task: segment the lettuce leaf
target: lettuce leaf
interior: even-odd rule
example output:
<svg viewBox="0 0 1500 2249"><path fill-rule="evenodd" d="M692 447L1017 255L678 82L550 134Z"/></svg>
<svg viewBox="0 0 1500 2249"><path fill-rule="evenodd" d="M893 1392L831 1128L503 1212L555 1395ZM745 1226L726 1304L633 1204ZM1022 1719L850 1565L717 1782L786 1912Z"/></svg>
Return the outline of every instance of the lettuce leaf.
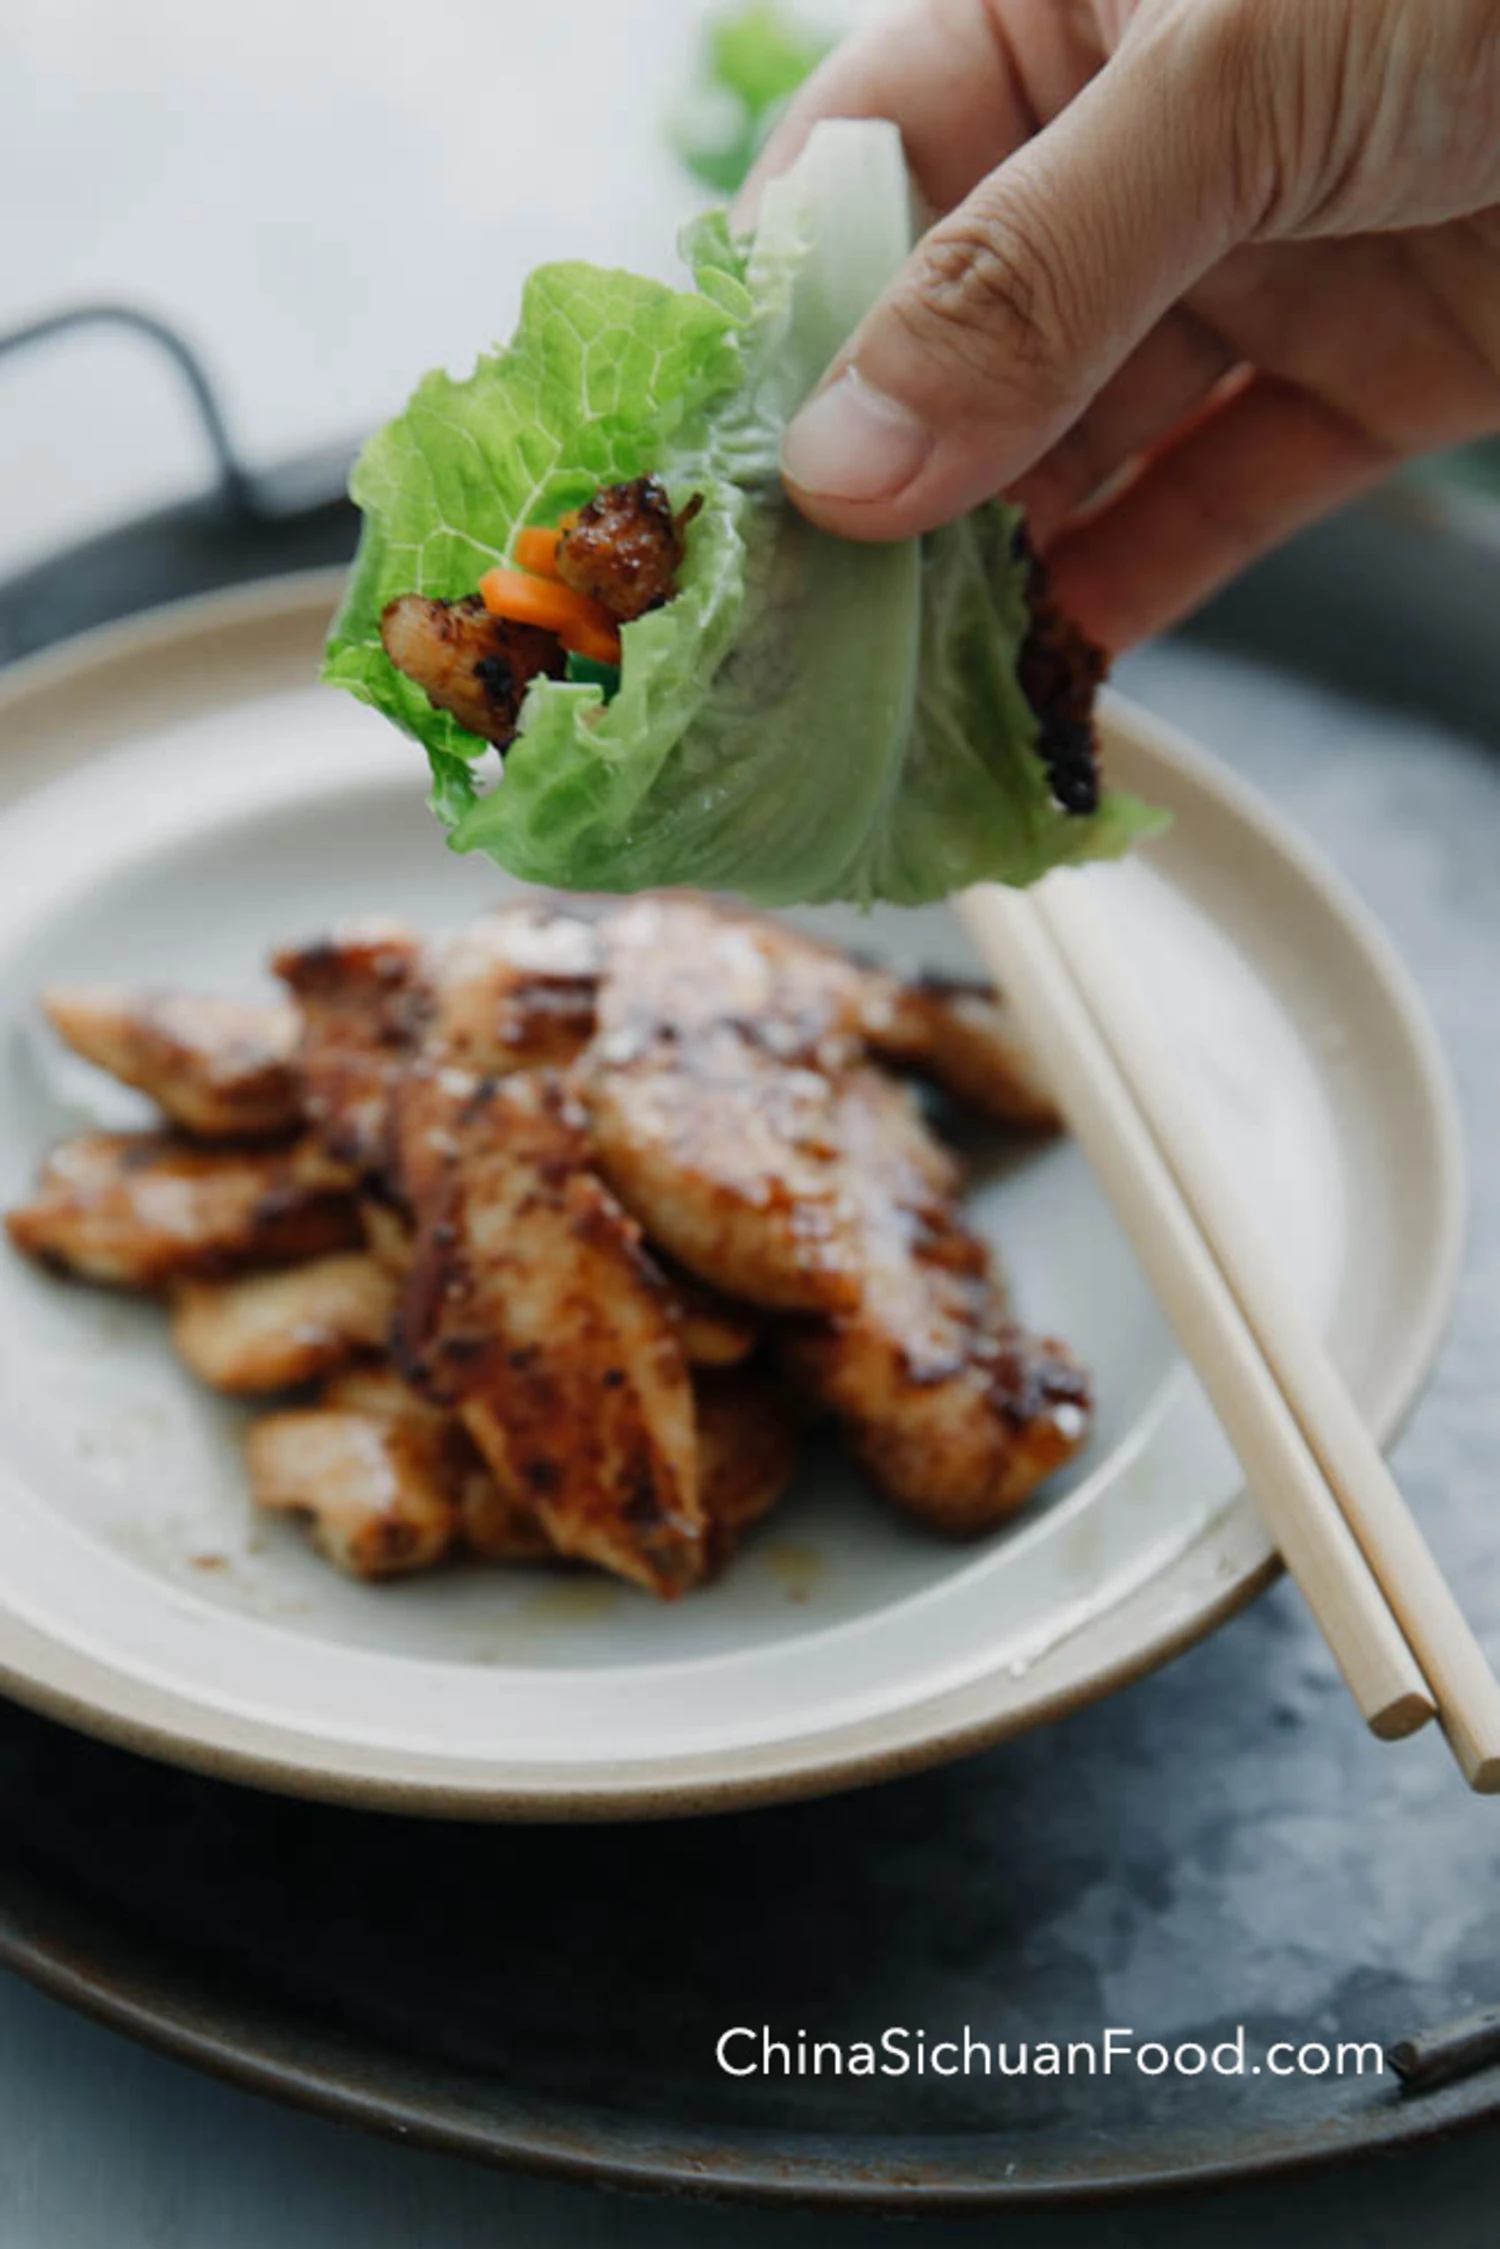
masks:
<svg viewBox="0 0 1500 2249"><path fill-rule="evenodd" d="M560 887L617 890L681 883L731 890L765 905L840 899L922 902L981 878L1026 883L1056 864L1117 853L1161 823L1147 807L1115 794L1084 819L1055 804L1015 666L1027 625L1024 564L1013 556L1014 512L994 504L920 541L856 545L815 530L786 501L777 470L788 418L902 260L911 237L908 182L894 126L841 120L818 127L795 168L766 191L753 241L735 242L721 214L699 221L684 242L697 285L688 291L577 264L545 268L530 277L515 338L460 383L438 372L364 451L352 482L365 530L323 671L424 742L433 767L433 806L457 850L484 850L519 877ZM397 594L464 595L527 522L550 522L596 487L653 469L679 504L702 495L675 599L623 628L620 685L609 701L591 680L533 680L504 765L393 669L379 644L380 610Z"/></svg>
<svg viewBox="0 0 1500 2249"><path fill-rule="evenodd" d="M452 828L476 797L473 764L489 747L440 711L388 661L380 642L379 613L403 590L446 598L472 591L481 573L505 555L515 531L531 522L551 522L606 481L632 478L662 464L671 445L715 400L735 391L741 374L735 331L746 313L742 290L727 302L584 265L563 264L537 270L526 284L517 334L509 348L481 359L467 382L436 371L424 378L403 415L376 434L362 451L349 488L364 517L359 549L327 649L323 676L381 710L427 747L434 772L434 810ZM733 566L714 569L711 551L724 545L723 505L694 544L691 575L717 593L717 603L696 591L689 604L709 646L727 645L728 633L710 611L737 606ZM622 693L633 726L655 699L647 646ZM598 688L568 686L555 691L586 708L601 699Z"/></svg>
<svg viewBox="0 0 1500 2249"><path fill-rule="evenodd" d="M697 81L675 109L667 127L670 143L693 175L716 194L731 195L739 188L784 104L831 48L832 39L806 27L767 0L751 0L751 4L715 17L706 28Z"/></svg>

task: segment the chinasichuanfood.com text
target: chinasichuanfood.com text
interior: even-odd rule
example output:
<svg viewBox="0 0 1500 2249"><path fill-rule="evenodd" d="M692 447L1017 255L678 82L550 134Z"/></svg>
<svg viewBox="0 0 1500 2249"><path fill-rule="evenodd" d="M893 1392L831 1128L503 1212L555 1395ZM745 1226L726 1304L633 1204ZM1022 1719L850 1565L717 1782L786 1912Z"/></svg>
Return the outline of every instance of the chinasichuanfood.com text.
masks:
<svg viewBox="0 0 1500 2249"><path fill-rule="evenodd" d="M982 2036L969 2026L945 2035L906 2025L884 2026L866 2039L823 2039L801 2027L784 2031L765 2025L734 2025L721 2032L714 2049L718 2069L731 2078L874 2077L1106 2077L1131 2071L1143 2076L1190 2078L1207 2076L1340 2077L1381 2075L1388 2067L1383 2047L1377 2041L1335 2041L1287 2037L1259 2043L1241 2024L1214 2041L1155 2039L1128 2027L1112 2026L1085 2040L1008 2040Z"/></svg>

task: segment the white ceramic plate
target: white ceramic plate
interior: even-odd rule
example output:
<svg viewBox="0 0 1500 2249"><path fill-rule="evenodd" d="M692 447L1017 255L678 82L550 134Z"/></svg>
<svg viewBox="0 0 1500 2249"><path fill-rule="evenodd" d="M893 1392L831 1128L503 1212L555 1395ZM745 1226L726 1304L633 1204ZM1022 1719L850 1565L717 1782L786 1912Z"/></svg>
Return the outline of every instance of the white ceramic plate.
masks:
<svg viewBox="0 0 1500 2249"><path fill-rule="evenodd" d="M1035 1724L1136 1674L1210 1628L1266 1581L1274 1559L1233 1463L1076 1151L1064 1143L995 1164L974 1199L1031 1324L1066 1335L1093 1366L1101 1411L1092 1450L1020 1523L976 1548L943 1546L884 1512L830 1455L813 1458L792 1498L717 1586L668 1609L604 1581L463 1570L376 1589L338 1580L289 1526L251 1519L239 1455L240 1411L199 1391L176 1366L155 1307L56 1281L0 1250L0 1682L24 1700L150 1752L285 1789L468 1816L599 1816L714 1807L881 1776ZM134 1098L59 1054L37 1027L32 998L44 982L105 976L254 990L268 945L356 911L395 910L437 927L507 887L493 867L448 855L424 810L421 756L372 714L311 682L334 581L322 573L164 611L18 667L0 689L0 1201L21 1195L47 1146L69 1128L138 1115ZM1429 1366L1454 1283L1461 1224L1461 1155L1449 1082L1409 980L1355 901L1256 799L1143 714L1112 704L1108 724L1113 772L1177 814L1168 840L1108 880L1121 937L1153 988L1216 1138L1375 1425L1390 1433ZM965 942L947 910L810 917L868 948L961 969Z"/></svg>

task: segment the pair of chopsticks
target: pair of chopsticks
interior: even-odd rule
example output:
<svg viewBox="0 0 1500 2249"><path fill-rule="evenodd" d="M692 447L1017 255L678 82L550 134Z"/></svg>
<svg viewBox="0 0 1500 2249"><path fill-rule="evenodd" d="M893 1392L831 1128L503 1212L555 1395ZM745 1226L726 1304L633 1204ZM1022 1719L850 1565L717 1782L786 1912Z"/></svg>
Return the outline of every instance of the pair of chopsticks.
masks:
<svg viewBox="0 0 1500 2249"><path fill-rule="evenodd" d="M957 908L988 969L1013 1002L1067 1121L1099 1180L1246 1474L1248 1485L1369 1727L1382 1739L1402 1739L1437 1715L1469 1786L1480 1792L1500 1792L1500 1686L1335 1367L1236 1198L1193 1115L1170 1057L1094 909L1089 876L1063 871L1024 894L988 886L963 895Z"/></svg>

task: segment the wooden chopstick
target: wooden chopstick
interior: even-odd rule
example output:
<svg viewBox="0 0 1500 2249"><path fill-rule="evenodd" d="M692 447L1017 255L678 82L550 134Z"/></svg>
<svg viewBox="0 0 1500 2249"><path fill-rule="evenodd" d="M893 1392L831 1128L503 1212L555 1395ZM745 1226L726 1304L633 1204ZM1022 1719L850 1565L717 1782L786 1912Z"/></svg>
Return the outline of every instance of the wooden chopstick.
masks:
<svg viewBox="0 0 1500 2249"><path fill-rule="evenodd" d="M1500 2008L1490 2008L1393 2044L1387 2051L1387 2059L1400 2080L1403 2093L1418 2095L1500 2062Z"/></svg>
<svg viewBox="0 0 1500 2249"><path fill-rule="evenodd" d="M1098 914L1088 878L1065 872L1039 887L1036 907L1157 1143L1436 1698L1443 1726L1470 1786L1484 1793L1500 1791L1500 1685L1333 1362L1226 1180L1149 1011L1142 1003Z"/></svg>
<svg viewBox="0 0 1500 2249"><path fill-rule="evenodd" d="M1177 1337L1194 1366L1289 1568L1302 1590L1365 1721L1378 1736L1393 1740L1415 1731L1434 1715L1434 1700L1377 1583L1262 1353L1036 903L1025 894L987 886L964 894L955 904L986 966L1014 1004L1068 1123L1097 1175Z"/></svg>

